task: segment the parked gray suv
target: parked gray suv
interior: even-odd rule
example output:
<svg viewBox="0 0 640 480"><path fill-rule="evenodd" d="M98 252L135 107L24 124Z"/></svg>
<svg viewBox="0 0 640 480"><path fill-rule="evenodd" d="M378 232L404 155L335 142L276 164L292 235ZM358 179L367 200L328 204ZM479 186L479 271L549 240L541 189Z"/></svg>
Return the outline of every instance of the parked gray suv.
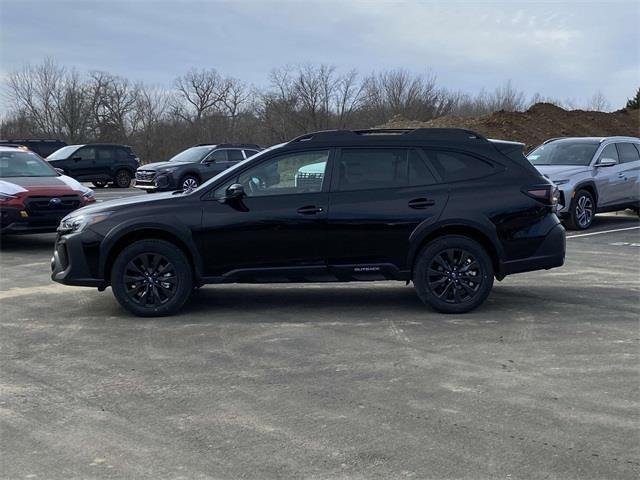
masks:
<svg viewBox="0 0 640 480"><path fill-rule="evenodd" d="M596 213L615 211L631 208L638 212L640 208L640 137L568 137L547 140L528 154L527 158L539 171L557 185L560 195L557 213L571 229L583 230L590 227Z"/></svg>

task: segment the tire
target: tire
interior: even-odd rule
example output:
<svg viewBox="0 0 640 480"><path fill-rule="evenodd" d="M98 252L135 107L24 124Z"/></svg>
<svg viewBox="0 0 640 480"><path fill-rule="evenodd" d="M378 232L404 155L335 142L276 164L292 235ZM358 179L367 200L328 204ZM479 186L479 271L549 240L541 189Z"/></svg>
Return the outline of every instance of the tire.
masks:
<svg viewBox="0 0 640 480"><path fill-rule="evenodd" d="M193 288L193 272L190 264L184 253L175 245L163 240L150 239L137 241L124 249L117 257L111 269L111 284L114 295L122 307L137 316L146 317L166 316L176 313L188 299Z"/></svg>
<svg viewBox="0 0 640 480"><path fill-rule="evenodd" d="M571 201L568 215L565 222L567 227L572 230L586 230L592 225L596 210L596 204L592 194L588 190L581 189L576 192Z"/></svg>
<svg viewBox="0 0 640 480"><path fill-rule="evenodd" d="M456 314L466 313L480 306L487 298L493 286L494 277L492 260L486 250L477 242L465 236L453 235L447 235L434 240L425 246L418 255L414 264L413 282L418 296L423 302L441 313Z"/></svg>
<svg viewBox="0 0 640 480"><path fill-rule="evenodd" d="M181 189L183 190L187 190L197 188L200 184L200 180L196 177L192 175L187 175L181 179L179 184Z"/></svg>
<svg viewBox="0 0 640 480"><path fill-rule="evenodd" d="M93 181L92 183L95 188L103 188L107 186L109 182L105 181Z"/></svg>
<svg viewBox="0 0 640 480"><path fill-rule="evenodd" d="M114 185L118 188L126 188L130 187L132 179L131 173L127 170L118 170L114 178Z"/></svg>

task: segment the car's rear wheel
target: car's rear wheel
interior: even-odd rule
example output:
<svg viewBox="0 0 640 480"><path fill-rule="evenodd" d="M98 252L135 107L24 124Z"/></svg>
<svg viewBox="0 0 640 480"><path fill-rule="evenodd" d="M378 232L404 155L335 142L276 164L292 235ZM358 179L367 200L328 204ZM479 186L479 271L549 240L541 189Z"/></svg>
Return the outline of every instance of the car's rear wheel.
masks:
<svg viewBox="0 0 640 480"><path fill-rule="evenodd" d="M596 210L596 205L592 194L587 190L582 189L577 191L571 200L569 214L565 222L568 228L574 230L583 230L587 229L592 225Z"/></svg>
<svg viewBox="0 0 640 480"><path fill-rule="evenodd" d="M130 172L126 170L119 170L116 174L114 181L115 186L119 188L128 188L130 185L132 180L132 176Z"/></svg>
<svg viewBox="0 0 640 480"><path fill-rule="evenodd" d="M119 303L126 309L136 315L145 317L170 315L177 312L188 299L193 287L193 273L189 262L184 253L173 244L163 240L140 240L127 247L119 254L114 263L111 272L111 283L114 294Z"/></svg>
<svg viewBox="0 0 640 480"><path fill-rule="evenodd" d="M105 181L93 181L92 183L95 188L103 188L107 186L109 182Z"/></svg>
<svg viewBox="0 0 640 480"><path fill-rule="evenodd" d="M198 187L200 183L199 179L197 177L190 175L186 175L188 176L183 177L180 183L181 188L183 191L187 191L192 190Z"/></svg>
<svg viewBox="0 0 640 480"><path fill-rule="evenodd" d="M465 236L453 235L448 235L436 239L425 246L416 259L414 266L413 281L419 298L426 304L443 313L464 313L476 308L486 300L492 288L494 278L492 261L485 249L477 242Z"/></svg>

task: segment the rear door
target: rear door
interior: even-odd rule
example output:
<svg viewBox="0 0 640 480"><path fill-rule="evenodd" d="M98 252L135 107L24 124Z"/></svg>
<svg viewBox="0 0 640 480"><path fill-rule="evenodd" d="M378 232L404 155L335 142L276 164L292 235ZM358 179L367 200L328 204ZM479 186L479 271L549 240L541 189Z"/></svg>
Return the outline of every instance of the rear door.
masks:
<svg viewBox="0 0 640 480"><path fill-rule="evenodd" d="M370 279L388 276L400 270L408 270L406 262L409 249L409 236L421 222L437 219L447 200L447 188L438 184L435 173L429 166L423 153L416 149L408 148L384 148L358 147L340 149L335 163L330 198L328 225L328 267L339 277L362 279Z"/></svg>
<svg viewBox="0 0 640 480"><path fill-rule="evenodd" d="M111 146L101 146L95 147L96 151L96 156L95 165L92 174L92 178L98 179L110 179L115 173L113 170L116 160L116 149Z"/></svg>

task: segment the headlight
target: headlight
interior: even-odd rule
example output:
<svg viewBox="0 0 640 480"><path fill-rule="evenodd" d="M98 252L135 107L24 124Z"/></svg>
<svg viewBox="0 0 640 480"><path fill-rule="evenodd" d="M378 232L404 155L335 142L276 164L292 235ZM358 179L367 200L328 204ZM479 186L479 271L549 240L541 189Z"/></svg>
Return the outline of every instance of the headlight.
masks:
<svg viewBox="0 0 640 480"><path fill-rule="evenodd" d="M552 180L552 182L556 185L563 185L569 182L571 180L567 179L564 179L560 180Z"/></svg>
<svg viewBox="0 0 640 480"><path fill-rule="evenodd" d="M14 199L19 198L15 195L9 194L0 192L0 202L8 201Z"/></svg>
<svg viewBox="0 0 640 480"><path fill-rule="evenodd" d="M102 221L112 214L114 212L99 212L101 213L87 214L81 214L71 215L63 218L58 228L58 231L66 233L79 232L83 230L88 226Z"/></svg>
<svg viewBox="0 0 640 480"><path fill-rule="evenodd" d="M164 169L158 172L158 174L164 174L171 173L178 169L180 167L171 167Z"/></svg>

